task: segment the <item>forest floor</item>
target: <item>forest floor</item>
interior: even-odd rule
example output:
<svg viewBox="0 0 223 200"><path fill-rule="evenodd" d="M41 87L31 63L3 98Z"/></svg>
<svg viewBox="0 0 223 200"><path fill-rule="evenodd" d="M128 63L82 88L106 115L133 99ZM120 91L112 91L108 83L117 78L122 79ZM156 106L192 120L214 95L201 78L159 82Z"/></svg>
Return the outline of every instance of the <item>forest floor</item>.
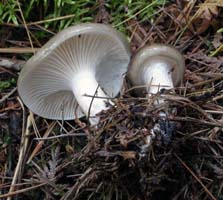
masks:
<svg viewBox="0 0 223 200"><path fill-rule="evenodd" d="M145 137L150 134L153 126L161 120L158 114L162 108L152 104L147 98L138 98L133 94L127 77L120 96L114 100L115 106L106 111L100 112L100 122L97 128L88 126L86 119L67 121L54 121L44 119L32 113L22 102L18 95L17 88L17 81L20 69L33 52L33 48L39 48L55 33L53 27L44 27L45 20L34 22L23 20L20 9L19 25L5 22L0 27L0 171L0 199L33 199L64 199L143 200L180 200L184 199L191 200L202 199L223 200L223 34L223 4L221 0L189 1L169 1L164 5L157 5L155 15L146 21L146 7L138 9L134 14L115 25L112 19L112 8L106 7L105 1L99 0L90 21L111 24L126 35L131 43L132 54L146 44L160 43L171 45L180 51L185 58L186 68L182 85L176 88L176 94L167 94L163 96L169 108L175 108L175 114L169 114L167 122L174 125L173 134L168 137L168 143L163 135L156 135L146 152L142 153ZM9 61L13 64L7 65L5 61ZM58 22L61 18L53 18ZM129 6L123 6L126 11ZM40 40L35 35L41 35ZM140 18L142 11L145 15ZM159 98L159 94L153 98Z"/></svg>

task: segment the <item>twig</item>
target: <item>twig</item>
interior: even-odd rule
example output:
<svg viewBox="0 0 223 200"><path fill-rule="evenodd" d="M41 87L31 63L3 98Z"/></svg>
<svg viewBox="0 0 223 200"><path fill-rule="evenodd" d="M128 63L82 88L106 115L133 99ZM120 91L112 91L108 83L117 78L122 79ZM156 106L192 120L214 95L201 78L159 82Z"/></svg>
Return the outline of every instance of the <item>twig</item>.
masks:
<svg viewBox="0 0 223 200"><path fill-rule="evenodd" d="M25 131L26 121L25 122L26 118L26 113L24 105L22 101L18 96L17 99L21 106L22 110L22 117L23 115L22 120L23 120L22 127L22 133L26 132ZM32 113L30 111L30 113L32 117Z"/></svg>
<svg viewBox="0 0 223 200"><path fill-rule="evenodd" d="M31 163L30 162L32 159L41 148L44 143L44 141L39 141L39 143L38 143L33 151L30 156L27 162L27 163ZM56 124L55 120L54 122L51 123L48 128L44 134L43 138L47 138L48 136L51 132Z"/></svg>
<svg viewBox="0 0 223 200"><path fill-rule="evenodd" d="M11 47L7 48L0 48L0 53L15 53L17 54L22 53L20 54L27 53L33 53L39 50L39 48L21 47L23 48L15 47Z"/></svg>
<svg viewBox="0 0 223 200"><path fill-rule="evenodd" d="M98 87L97 87L95 95L91 95L85 94L82 96L89 97L96 99L100 99L109 100L113 100L117 98L113 97L105 97L95 96L97 92Z"/></svg>
<svg viewBox="0 0 223 200"><path fill-rule="evenodd" d="M58 21L59 20L68 19L76 16L76 14L72 14L70 15L62 16L54 18L44 20L33 22L27 23L27 26L35 25L42 24L49 22Z"/></svg>
<svg viewBox="0 0 223 200"><path fill-rule="evenodd" d="M123 24L134 18L142 12L147 9L151 7L157 3L157 1L155 1L149 4L145 7L134 14L130 17L115 25L114 26L114 27L118 27Z"/></svg>
<svg viewBox="0 0 223 200"><path fill-rule="evenodd" d="M17 90L17 87L13 89L7 94L0 99L0 104L1 104L9 97Z"/></svg>
<svg viewBox="0 0 223 200"><path fill-rule="evenodd" d="M62 134L58 135L45 138L44 137L42 138L34 138L34 140L42 140L40 141L44 140L47 140L59 138L64 137L74 137L83 136L87 137L88 136L84 133L71 133L69 134Z"/></svg>
<svg viewBox="0 0 223 200"><path fill-rule="evenodd" d="M175 121L189 122L198 124L202 124L216 127L223 127L223 123L219 122L211 122L201 119L194 118L188 117L184 117L172 116L174 117L170 116L169 115L169 119Z"/></svg>
<svg viewBox="0 0 223 200"><path fill-rule="evenodd" d="M33 182L33 180L29 180L28 182L25 182L14 184L14 187L21 187L22 186L23 187L27 185L31 185ZM5 183L7 184L2 184L0 185L0 189L4 188L8 188L12 185L10 184ZM10 180L14 178L9 177L11 178L0 176L1 179L2 177L7 179ZM26 181L28 180L22 179L25 181Z"/></svg>
<svg viewBox="0 0 223 200"><path fill-rule="evenodd" d="M20 5L19 0L17 0L17 2L20 14L21 14L22 20L23 22L28 36L32 51L32 53L34 53L34 51L35 53L33 44L30 33L25 20L22 10Z"/></svg>
<svg viewBox="0 0 223 200"><path fill-rule="evenodd" d="M93 102L97 94L98 90L98 88L101 86L98 85L93 96L91 100L90 105L88 110L87 119L90 120L90 113ZM97 122L99 120L98 118ZM86 95L86 94L85 93L85 95ZM94 117L95 117L95 116L94 115ZM97 119L97 118L96 117L96 119ZM93 122L93 121L92 120L92 122Z"/></svg>

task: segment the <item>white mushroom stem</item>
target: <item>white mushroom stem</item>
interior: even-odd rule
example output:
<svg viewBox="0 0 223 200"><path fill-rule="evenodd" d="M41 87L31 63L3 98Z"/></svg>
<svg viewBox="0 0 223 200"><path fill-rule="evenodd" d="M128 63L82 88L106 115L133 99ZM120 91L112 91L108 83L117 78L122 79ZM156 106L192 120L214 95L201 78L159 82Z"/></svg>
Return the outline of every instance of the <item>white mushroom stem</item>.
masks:
<svg viewBox="0 0 223 200"><path fill-rule="evenodd" d="M95 78L94 72L87 70L84 71L81 71L74 76L72 84L72 89L74 96L75 96L78 103L85 115L88 116L91 124L94 125L98 123L99 119L99 118L94 116L101 111L106 109L106 102L108 102L108 97L98 85L98 83Z"/></svg>
<svg viewBox="0 0 223 200"><path fill-rule="evenodd" d="M163 98L162 89L174 91L174 87L180 84L182 80L185 67L184 59L180 53L175 49L167 45L159 44L154 44L152 45L146 45L137 52L132 59L129 68L128 72L128 76L132 82L133 86L137 86L146 85L146 89L147 95L150 99L154 94L161 93L154 103L156 105L163 105L165 98ZM174 128L174 124L168 120L168 114L174 114L175 109L169 108L165 105L165 109L159 112L159 119L154 119L156 122L154 126L151 131L151 135L147 136L145 145L142 149L143 153L150 145L152 140L156 135L156 133L162 133L164 140L170 139L172 132ZM141 93L142 89L138 91Z"/></svg>
<svg viewBox="0 0 223 200"><path fill-rule="evenodd" d="M147 87L148 96L151 96L152 94L156 94L162 90L163 89L173 89L174 87L173 81L172 78L172 67L166 63L161 61L157 62L154 62L153 65L143 69L147 69L143 71L143 77ZM146 137L146 145L150 146L153 136L154 138L155 133L159 128L158 129L158 124L155 124L154 128L151 131L153 134ZM161 111L160 113L159 111L159 116L164 119L168 116L167 115L165 112ZM164 100L162 98L158 98L155 104L160 104L164 103Z"/></svg>
<svg viewBox="0 0 223 200"><path fill-rule="evenodd" d="M144 70L143 75L144 82L146 83L147 87L148 94L149 96L152 94L156 94L162 90L163 89L173 89L174 87L172 77L172 71L171 73L172 67L167 64L163 62L157 62L152 65ZM159 100L158 104L163 103L163 100L159 99Z"/></svg>

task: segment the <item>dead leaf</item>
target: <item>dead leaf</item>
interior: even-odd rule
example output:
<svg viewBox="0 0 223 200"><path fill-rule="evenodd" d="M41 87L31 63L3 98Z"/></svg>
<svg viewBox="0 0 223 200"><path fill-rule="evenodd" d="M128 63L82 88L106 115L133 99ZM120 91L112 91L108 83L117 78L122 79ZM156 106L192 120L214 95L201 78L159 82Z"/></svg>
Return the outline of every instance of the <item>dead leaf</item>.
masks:
<svg viewBox="0 0 223 200"><path fill-rule="evenodd" d="M192 23L194 27L197 34L200 34L204 32L211 26L215 24L214 22L216 17L219 15L219 11L218 7L223 5L220 1L206 0L205 2L199 5L199 8L195 14L192 18L193 18Z"/></svg>

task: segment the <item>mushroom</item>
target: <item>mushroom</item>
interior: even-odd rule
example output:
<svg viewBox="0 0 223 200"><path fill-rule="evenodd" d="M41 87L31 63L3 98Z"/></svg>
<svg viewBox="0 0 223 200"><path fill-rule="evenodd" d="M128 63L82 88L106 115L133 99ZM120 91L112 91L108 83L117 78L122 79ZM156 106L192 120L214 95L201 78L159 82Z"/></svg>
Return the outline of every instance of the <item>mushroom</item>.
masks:
<svg viewBox="0 0 223 200"><path fill-rule="evenodd" d="M97 113L107 108L107 104L110 102L109 99L115 97L119 92L121 88L123 79L123 75L127 70L130 58L130 49L127 41L122 34L107 25L92 23L83 24L72 26L60 32L47 42L34 56L29 59L21 71L18 82L18 91L21 98L27 107L35 113L45 118L54 119L60 119L69 120L82 117L84 115L89 117L91 124L96 124L98 121Z"/></svg>
<svg viewBox="0 0 223 200"><path fill-rule="evenodd" d="M133 58L130 65L128 72L128 76L134 86L147 86L137 90L138 95L139 94L146 90L149 96L156 94L164 89L172 89L176 86L179 85L183 78L184 70L185 66L183 57L177 50L172 47L165 45L159 44L150 45L152 46L147 45L140 49Z"/></svg>
<svg viewBox="0 0 223 200"><path fill-rule="evenodd" d="M174 48L170 46L161 44L155 44L150 46L148 45L145 46L138 51L132 59L128 72L128 76L134 87L139 88L136 91L138 95L142 95L142 92L146 91L146 92L149 97L153 95L158 93L162 93L164 89L173 90L175 86L177 86L182 82L185 66L184 59L180 52ZM164 127L161 129L166 129L165 125L171 128L167 119L168 113L160 112L159 114L162 119L160 123L159 127ZM156 106L158 104L160 105L164 103L161 95L155 102ZM152 137L148 137L146 142L150 143ZM157 123L152 131L157 130ZM164 135L166 130L159 130ZM137 87L139 86L145 86L143 87Z"/></svg>

